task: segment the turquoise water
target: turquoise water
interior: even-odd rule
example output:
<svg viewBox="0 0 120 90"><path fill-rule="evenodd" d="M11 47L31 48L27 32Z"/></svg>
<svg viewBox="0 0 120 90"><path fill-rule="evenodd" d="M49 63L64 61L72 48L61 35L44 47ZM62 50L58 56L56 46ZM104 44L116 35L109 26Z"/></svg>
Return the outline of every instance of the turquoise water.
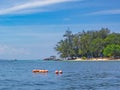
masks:
<svg viewBox="0 0 120 90"><path fill-rule="evenodd" d="M54 61L12 61L5 61L1 60L0 63L0 90L119 90L120 88L120 63L119 61L101 62L72 62ZM34 73L32 73L33 68L34 69L47 69L49 70L48 74ZM61 75L57 75L53 72L58 69L59 70L63 70L63 74Z"/></svg>

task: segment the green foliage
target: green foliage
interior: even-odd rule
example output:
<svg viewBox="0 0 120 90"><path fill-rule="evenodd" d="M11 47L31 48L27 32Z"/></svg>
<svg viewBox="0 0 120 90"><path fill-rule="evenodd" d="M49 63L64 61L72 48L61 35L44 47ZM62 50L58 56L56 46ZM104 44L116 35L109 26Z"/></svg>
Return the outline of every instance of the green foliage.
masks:
<svg viewBox="0 0 120 90"><path fill-rule="evenodd" d="M84 60L88 59L84 56L81 58Z"/></svg>
<svg viewBox="0 0 120 90"><path fill-rule="evenodd" d="M88 32L83 31L75 34L71 34L73 33L69 30L66 31L64 35L63 34L64 39L57 43L56 47L55 48L56 52L57 50L58 52L62 58L67 58L88 57L86 58L93 57L100 57L104 55L105 56L112 56L112 55L116 56L120 56L120 51L117 45L120 45L120 34L118 33L110 33L110 30L106 28L102 28L102 29L94 31L95 30L87 31ZM113 49L111 50L110 48L112 47ZM110 46L111 45L113 46Z"/></svg>
<svg viewBox="0 0 120 90"><path fill-rule="evenodd" d="M114 56L119 56L120 54L120 45L116 44L118 45L114 44L110 44L109 46L108 44L106 48L105 48L103 53L104 55L109 57L113 56L116 57Z"/></svg>
<svg viewBox="0 0 120 90"><path fill-rule="evenodd" d="M106 45L111 44L120 44L120 34L118 33L111 33L113 34L109 34L107 37L106 39L105 37L105 41Z"/></svg>

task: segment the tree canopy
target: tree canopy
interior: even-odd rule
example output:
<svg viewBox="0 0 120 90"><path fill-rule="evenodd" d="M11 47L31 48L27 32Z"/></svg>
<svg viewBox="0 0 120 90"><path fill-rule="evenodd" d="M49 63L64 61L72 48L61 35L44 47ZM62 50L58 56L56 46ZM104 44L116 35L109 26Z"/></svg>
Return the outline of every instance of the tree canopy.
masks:
<svg viewBox="0 0 120 90"><path fill-rule="evenodd" d="M63 34L64 39L60 41L56 44L55 50L59 53L61 58L69 58L71 59L79 57L84 57L89 58L96 57L94 58L101 57L120 57L120 33L111 33L109 29L107 28L101 28L100 30L96 30L86 31L79 32L75 34L71 33L73 32L69 30L66 31L64 35Z"/></svg>

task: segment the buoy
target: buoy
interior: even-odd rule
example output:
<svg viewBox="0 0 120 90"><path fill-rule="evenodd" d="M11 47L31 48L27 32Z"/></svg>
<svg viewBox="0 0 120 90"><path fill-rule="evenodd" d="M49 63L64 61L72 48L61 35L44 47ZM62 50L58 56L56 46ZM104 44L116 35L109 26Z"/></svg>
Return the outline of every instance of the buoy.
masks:
<svg viewBox="0 0 120 90"><path fill-rule="evenodd" d="M59 72L61 75L63 73L61 69Z"/></svg>
<svg viewBox="0 0 120 90"><path fill-rule="evenodd" d="M36 70L32 70L33 73L48 73L48 70L40 70L34 69Z"/></svg>
<svg viewBox="0 0 120 90"><path fill-rule="evenodd" d="M43 70L39 70L39 73L43 72L41 71Z"/></svg>
<svg viewBox="0 0 120 90"><path fill-rule="evenodd" d="M40 73L44 73L44 69L43 71L42 69Z"/></svg>
<svg viewBox="0 0 120 90"><path fill-rule="evenodd" d="M48 70L45 70L46 73L48 73Z"/></svg>
<svg viewBox="0 0 120 90"><path fill-rule="evenodd" d="M59 74L59 71L57 70L56 69L55 74Z"/></svg>
<svg viewBox="0 0 120 90"><path fill-rule="evenodd" d="M35 73L39 72L39 70L34 70L31 72Z"/></svg>

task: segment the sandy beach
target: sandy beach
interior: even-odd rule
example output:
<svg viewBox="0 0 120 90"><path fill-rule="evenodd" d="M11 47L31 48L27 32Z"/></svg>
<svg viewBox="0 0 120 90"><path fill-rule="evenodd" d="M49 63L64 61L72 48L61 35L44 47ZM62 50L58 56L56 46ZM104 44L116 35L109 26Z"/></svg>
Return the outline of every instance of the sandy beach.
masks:
<svg viewBox="0 0 120 90"><path fill-rule="evenodd" d="M96 58L86 59L78 58L74 60L71 61L120 61L120 59L116 59L106 58Z"/></svg>

